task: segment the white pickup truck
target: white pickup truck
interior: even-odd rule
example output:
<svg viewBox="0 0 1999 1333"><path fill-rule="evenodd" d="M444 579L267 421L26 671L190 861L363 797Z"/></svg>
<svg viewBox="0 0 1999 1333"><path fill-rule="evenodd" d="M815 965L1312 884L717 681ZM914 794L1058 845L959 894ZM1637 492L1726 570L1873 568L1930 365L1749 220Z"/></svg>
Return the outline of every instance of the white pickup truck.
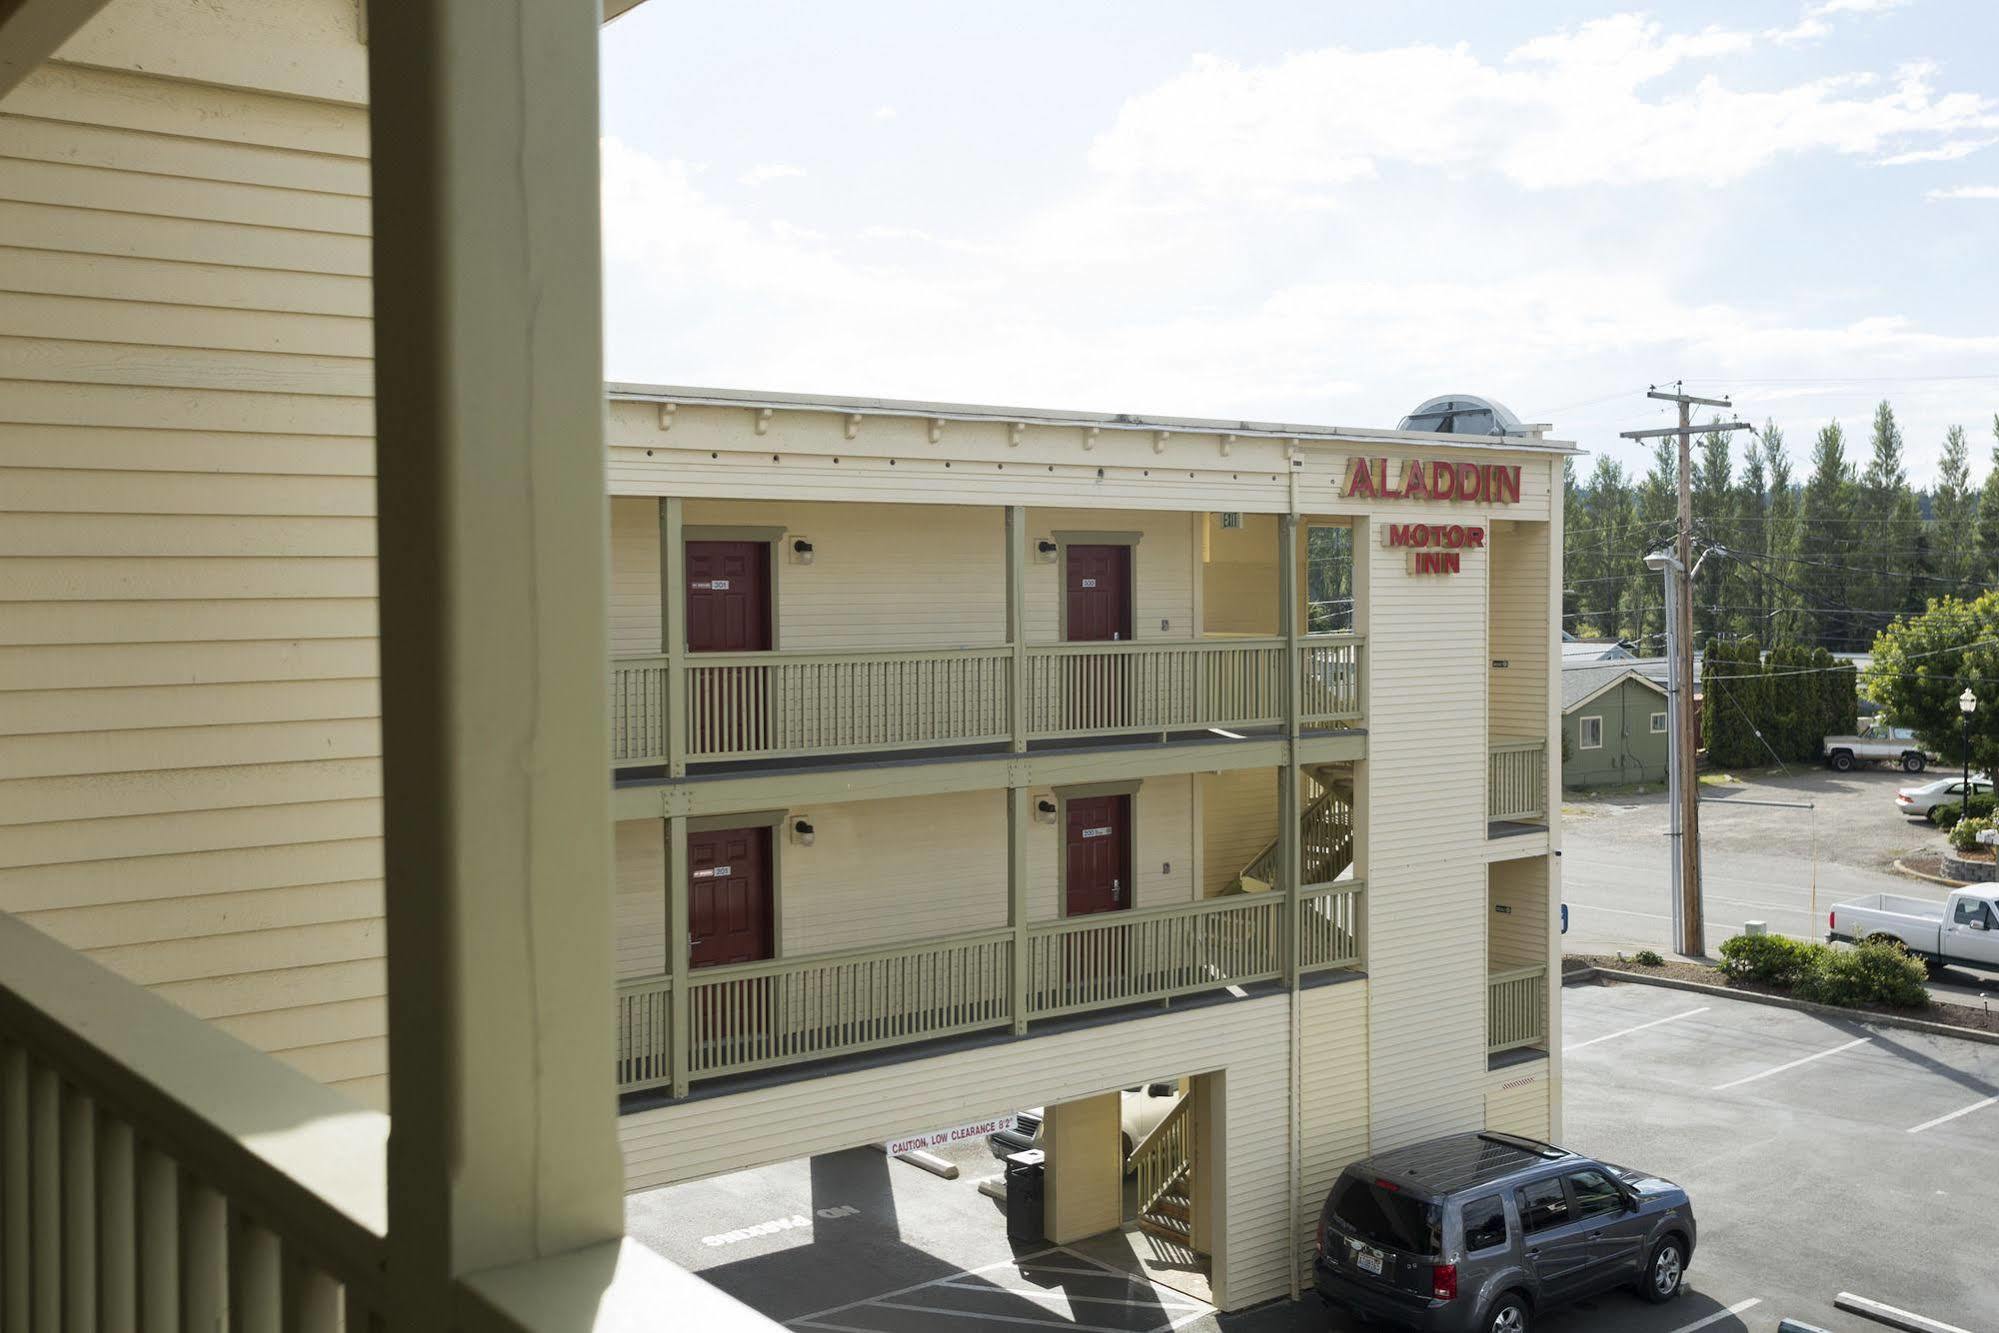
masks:
<svg viewBox="0 0 1999 1333"><path fill-rule="evenodd" d="M1859 763L1881 761L1896 763L1907 773L1921 773L1930 759L1911 728L1896 727L1877 721L1862 728L1857 734L1828 736L1821 739L1828 765L1841 772L1852 771Z"/></svg>
<svg viewBox="0 0 1999 1333"><path fill-rule="evenodd" d="M1989 970L1999 969L1999 884L1954 889L1945 902L1879 893L1831 907L1827 939L1857 942L1885 938L1901 941L1911 954L1924 960L1934 970L1952 962Z"/></svg>

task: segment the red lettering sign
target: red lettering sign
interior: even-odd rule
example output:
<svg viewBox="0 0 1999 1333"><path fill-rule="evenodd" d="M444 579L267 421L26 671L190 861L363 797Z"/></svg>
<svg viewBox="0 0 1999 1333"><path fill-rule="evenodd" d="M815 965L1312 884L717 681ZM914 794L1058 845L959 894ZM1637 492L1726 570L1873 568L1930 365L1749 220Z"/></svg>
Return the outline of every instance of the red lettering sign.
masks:
<svg viewBox="0 0 1999 1333"><path fill-rule="evenodd" d="M1398 479L1391 485L1389 458L1351 458L1341 490L1343 498L1476 502L1483 501L1496 504L1518 503L1522 494L1521 465L1410 459L1400 462Z"/></svg>
<svg viewBox="0 0 1999 1333"><path fill-rule="evenodd" d="M1456 574L1462 572L1462 551L1484 549L1486 533L1482 526L1458 524L1390 523L1382 525L1382 543L1385 547L1407 549L1409 553L1409 570L1415 574Z"/></svg>

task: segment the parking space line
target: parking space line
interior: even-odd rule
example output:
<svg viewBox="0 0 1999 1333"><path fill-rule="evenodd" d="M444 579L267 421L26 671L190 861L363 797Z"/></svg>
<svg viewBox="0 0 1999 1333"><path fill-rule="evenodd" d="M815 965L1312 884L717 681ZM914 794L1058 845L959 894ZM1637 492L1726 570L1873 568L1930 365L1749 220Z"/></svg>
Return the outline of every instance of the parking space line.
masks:
<svg viewBox="0 0 1999 1333"><path fill-rule="evenodd" d="M1216 1312L1213 1307L1207 1307L1201 1310L1182 1315L1166 1323L1147 1331L1147 1333L1173 1333L1173 1331Z"/></svg>
<svg viewBox="0 0 1999 1333"><path fill-rule="evenodd" d="M1738 1315L1760 1304L1762 1298L1750 1298L1736 1303L1724 1309L1716 1311L1705 1317L1676 1329L1671 1333L1693 1333L1697 1330L1707 1327L1724 1319Z"/></svg>
<svg viewBox="0 0 1999 1333"><path fill-rule="evenodd" d="M1980 1110L1999 1102L1999 1095L1995 1095L1910 1128L1906 1132L1910 1134L1916 1134Z"/></svg>
<svg viewBox="0 0 1999 1333"><path fill-rule="evenodd" d="M1179 1302L1160 1300L1146 1300L1121 1297L1085 1296L1042 1288L1022 1288L1001 1286L990 1282L967 1282L954 1280L938 1284L945 1289L997 1293L1018 1297L1033 1298L1073 1303L1080 1302L1183 1311L1206 1308Z"/></svg>
<svg viewBox="0 0 1999 1333"><path fill-rule="evenodd" d="M1836 1047L1809 1055L1773 1068L1761 1071L1714 1087L1714 1091L1728 1090L1799 1067L1812 1062L1835 1055L1872 1041L1872 1036L1855 1039Z"/></svg>
<svg viewBox="0 0 1999 1333"><path fill-rule="evenodd" d="M930 1280L790 1318L784 1322L792 1325L817 1321L824 1317L859 1307L877 1303L887 1298L904 1295L926 1288L999 1268L1024 1266L1042 1255L1070 1253L1064 1248L1057 1245L1028 1255L997 1261L972 1269L956 1271Z"/></svg>
<svg viewBox="0 0 1999 1333"><path fill-rule="evenodd" d="M1841 1291L1835 1298L1834 1307L1903 1329L1920 1330L1924 1333L1970 1333L1970 1331L1936 1319L1888 1305L1879 1301Z"/></svg>
<svg viewBox="0 0 1999 1333"><path fill-rule="evenodd" d="M1602 1042L1703 1013L1708 1011L1708 1006L1701 1006L1683 1012L1636 1025L1631 1027L1576 1043L1564 1046L1562 1053L1566 1054Z"/></svg>
<svg viewBox="0 0 1999 1333"><path fill-rule="evenodd" d="M838 1324L814 1320L794 1320L788 1322L787 1327L800 1327L811 1329L824 1330L828 1333L880 1333L879 1330L863 1329L855 1326Z"/></svg>
<svg viewBox="0 0 1999 1333"><path fill-rule="evenodd" d="M1131 1333L1127 1327L1085 1324L1063 1319L1041 1319L969 1310L957 1310L880 1300L875 1300L872 1304L880 1308L918 1313L1042 1327L1049 1327L1073 1330L1077 1333Z"/></svg>

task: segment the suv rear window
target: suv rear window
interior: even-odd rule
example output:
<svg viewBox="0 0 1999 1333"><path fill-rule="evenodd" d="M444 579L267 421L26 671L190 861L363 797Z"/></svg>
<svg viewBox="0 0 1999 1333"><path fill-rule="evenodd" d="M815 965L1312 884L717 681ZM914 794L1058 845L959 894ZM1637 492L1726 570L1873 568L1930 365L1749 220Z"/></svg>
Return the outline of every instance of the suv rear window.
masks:
<svg viewBox="0 0 1999 1333"><path fill-rule="evenodd" d="M1389 1183L1347 1176L1336 1185L1331 1202L1333 1216L1346 1231L1371 1243L1425 1256L1441 1253L1442 1207L1402 1193Z"/></svg>

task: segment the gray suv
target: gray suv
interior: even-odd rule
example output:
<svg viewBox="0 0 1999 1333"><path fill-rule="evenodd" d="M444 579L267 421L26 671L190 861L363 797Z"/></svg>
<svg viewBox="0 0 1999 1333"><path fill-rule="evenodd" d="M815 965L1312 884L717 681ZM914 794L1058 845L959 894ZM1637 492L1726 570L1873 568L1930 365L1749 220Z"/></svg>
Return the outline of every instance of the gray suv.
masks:
<svg viewBox="0 0 1999 1333"><path fill-rule="evenodd" d="M1327 1198L1319 1223L1314 1285L1328 1306L1430 1333L1524 1333L1538 1313L1614 1286L1631 1285L1646 1301L1663 1302L1678 1294L1697 1237L1687 1193L1668 1181L1578 1155L1531 1139L1490 1132L1461 1134L1399 1149L1347 1167Z"/></svg>

